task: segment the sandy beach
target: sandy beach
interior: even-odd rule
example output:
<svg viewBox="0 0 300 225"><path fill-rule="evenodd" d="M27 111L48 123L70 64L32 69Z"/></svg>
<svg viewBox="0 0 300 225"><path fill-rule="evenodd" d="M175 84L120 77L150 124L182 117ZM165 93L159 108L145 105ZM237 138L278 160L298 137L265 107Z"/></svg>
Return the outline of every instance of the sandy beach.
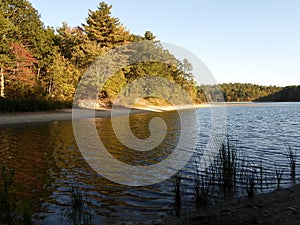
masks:
<svg viewBox="0 0 300 225"><path fill-rule="evenodd" d="M72 120L72 109L63 109L65 110L35 112L31 112L9 113L1 113L0 116L0 125L11 124L33 123L40 122L57 121L68 120ZM108 109L103 109L105 108L101 109L95 110L95 117L98 118L109 117L110 115L110 110ZM133 114L151 112L151 110L149 109L132 109L129 114ZM118 115L122 115L126 113L126 109L118 109L116 110ZM84 117L86 113L87 110L82 110L82 117Z"/></svg>
<svg viewBox="0 0 300 225"><path fill-rule="evenodd" d="M66 109L62 110L35 112L5 113L0 113L0 125L10 124L27 123L41 122L54 121L68 120L72 120L72 109ZM245 106L252 106L255 104L251 103L234 103L236 104L228 103L196 104L192 105L182 105L174 107L175 106L136 106L130 109L130 114L135 114L151 112L160 112L176 110L181 110L194 108L198 108L223 107L233 107L242 105ZM98 108L94 109L92 108L89 110L95 110L95 118L111 117L110 108ZM123 107L114 108L116 116L128 115L127 114L129 108ZM81 116L84 117L84 111ZM264 104L258 104L263 105Z"/></svg>
<svg viewBox="0 0 300 225"><path fill-rule="evenodd" d="M65 109L63 110L52 111L32 112L8 113L0 113L0 125L10 124L33 123L38 122L57 121L68 120L72 120L72 109ZM131 114L135 114L151 112L160 112L176 110L180 110L193 108L206 107L210 106L207 104L202 104L200 105L188 105L176 106L176 108L172 106L152 106L146 107L142 106L133 108L118 107L114 109L115 113L114 114L118 116L127 115L129 109ZM111 117L110 109L106 108L98 108L94 109L89 109L90 110L95 111L95 118ZM87 113L87 109L82 109L81 118L84 118Z"/></svg>

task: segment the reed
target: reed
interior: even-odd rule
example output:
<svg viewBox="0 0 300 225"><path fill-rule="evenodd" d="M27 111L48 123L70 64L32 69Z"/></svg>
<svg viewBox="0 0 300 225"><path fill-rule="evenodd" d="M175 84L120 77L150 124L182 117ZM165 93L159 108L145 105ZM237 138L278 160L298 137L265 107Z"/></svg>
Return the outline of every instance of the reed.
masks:
<svg viewBox="0 0 300 225"><path fill-rule="evenodd" d="M208 169L205 169L205 170L204 174L200 174L199 170L195 173L194 184L195 201L198 208L200 208L201 205L206 205L208 202L210 190L212 189L212 183L210 182L212 177L212 173L210 173Z"/></svg>
<svg viewBox="0 0 300 225"><path fill-rule="evenodd" d="M259 168L259 179L260 189L262 192L263 188L263 179L264 181L263 174L264 176L263 170L262 161Z"/></svg>
<svg viewBox="0 0 300 225"><path fill-rule="evenodd" d="M30 225L32 224L31 219L32 221L32 210L29 203L28 202L24 202L22 205L22 224L25 225Z"/></svg>
<svg viewBox="0 0 300 225"><path fill-rule="evenodd" d="M282 178L284 170L282 167L282 169L278 169L276 163L275 166L275 170L277 185L277 189L279 190L280 189L280 185Z"/></svg>
<svg viewBox="0 0 300 225"><path fill-rule="evenodd" d="M176 215L176 216L180 216L182 204L183 189L181 179L181 174L178 172L174 177L173 189L174 201L174 207Z"/></svg>
<svg viewBox="0 0 300 225"><path fill-rule="evenodd" d="M247 175L246 188L247 194L249 198L252 198L254 195L255 191L255 187L256 173L255 168L252 168L250 172L251 173Z"/></svg>
<svg viewBox="0 0 300 225"><path fill-rule="evenodd" d="M195 200L197 207L198 208L199 208L201 204L200 205L201 201L201 194L200 190L201 186L200 177L200 173L197 169L196 172L194 174L195 178L194 176L194 186Z"/></svg>
<svg viewBox="0 0 300 225"><path fill-rule="evenodd" d="M7 170L5 166L3 164L1 167L0 193L0 220L9 225L14 224L16 219L16 216L14 211L16 207L15 185L14 179L15 173L13 169Z"/></svg>
<svg viewBox="0 0 300 225"><path fill-rule="evenodd" d="M228 137L227 138L223 144L221 145L219 153L219 163L220 165L218 166L220 170L219 173L222 188L224 196L226 197L232 195L234 192L237 180L236 181L237 169L237 165L238 167L237 160L237 151L236 147L232 144Z"/></svg>
<svg viewBox="0 0 300 225"><path fill-rule="evenodd" d="M296 174L296 159L297 157L296 150L291 150L293 149L289 146L287 146L286 149L286 155L288 159L290 171L290 176L295 182Z"/></svg>
<svg viewBox="0 0 300 225"><path fill-rule="evenodd" d="M71 200L70 205L67 211L66 218L66 224L79 225L91 225L92 223L92 214L91 212L85 203L84 198L83 192L79 190L73 187L72 186L71 193ZM61 222L64 222L64 218L61 218Z"/></svg>

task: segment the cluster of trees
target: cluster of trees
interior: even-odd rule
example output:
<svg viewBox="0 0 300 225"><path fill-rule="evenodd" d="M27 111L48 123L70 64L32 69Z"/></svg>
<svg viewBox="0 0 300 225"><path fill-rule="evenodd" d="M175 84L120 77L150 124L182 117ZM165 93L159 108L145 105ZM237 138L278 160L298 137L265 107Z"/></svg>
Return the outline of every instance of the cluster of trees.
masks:
<svg viewBox="0 0 300 225"><path fill-rule="evenodd" d="M55 30L50 27L45 27L41 21L38 13L27 0L1 0L0 5L0 88L0 97L13 98L28 97L57 99L61 100L72 99L79 81L84 73L98 57L104 55L114 48L134 42L146 40L151 43L146 46L148 54L152 54L159 58L169 58L172 63L146 62L139 62L119 70L105 85L98 97L113 99L122 88L129 82L137 78L153 75L164 77L181 86L195 99L197 93L196 86L191 74L192 67L187 60L179 61L161 46L160 42L155 40L155 36L148 30L143 36L132 34L120 23L119 19L111 15L111 5L101 2L95 11L90 10L85 24L72 28L65 23ZM125 58L121 59L128 62L133 59ZM135 58L144 56L135 54Z"/></svg>

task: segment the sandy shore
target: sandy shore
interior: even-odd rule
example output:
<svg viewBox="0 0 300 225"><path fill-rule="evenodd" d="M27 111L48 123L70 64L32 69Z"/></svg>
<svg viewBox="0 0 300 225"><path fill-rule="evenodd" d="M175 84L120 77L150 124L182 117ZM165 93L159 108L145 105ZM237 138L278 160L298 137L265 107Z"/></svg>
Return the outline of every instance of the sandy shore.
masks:
<svg viewBox="0 0 300 225"><path fill-rule="evenodd" d="M68 120L72 120L72 109L66 109L64 110L51 111L41 112L33 112L11 113L0 113L0 125L10 124L42 122L53 121ZM219 104L205 104L185 105L175 106L177 107L171 106L138 106L130 109L130 114L135 114L151 112L160 112L176 110L181 110L195 108L204 108L224 106L229 107L242 105L240 104L221 103ZM95 118L110 117L110 109L104 108L97 108L95 111ZM118 107L120 108L115 109L115 115L127 115L128 108ZM242 106L253 106L253 103L243 103ZM82 116L84 118L84 112Z"/></svg>
<svg viewBox="0 0 300 225"><path fill-rule="evenodd" d="M32 112L10 113L0 113L0 125L10 124L33 123L38 122L57 121L68 120L72 120L72 109L67 109L63 110L52 111L42 112ZM159 106L139 107L131 108L131 109L119 107L114 109L115 115L119 116L126 115L129 109L131 114L135 114L151 112L159 112L176 110L180 110L193 108L206 107L210 106L207 104L203 104L199 105L190 105L176 106L176 108L172 106ZM95 118L111 117L111 113L110 109L102 108L97 108L95 111ZM85 118L86 112L84 112L88 110L82 110L81 117L79 118ZM89 117L91 116L86 116Z"/></svg>
<svg viewBox="0 0 300 225"><path fill-rule="evenodd" d="M33 112L11 113L0 113L0 125L11 124L25 123L44 122L51 121L68 120L72 120L72 109L63 110L40 112ZM228 107L243 106L262 106L265 104L257 104L250 102L248 103L231 103L203 104L187 105L175 106L177 107L171 106L138 106L130 109L130 114L134 114L150 112L160 112L176 110L180 110L194 108L204 108L224 106ZM97 108L95 112L95 117L99 118L106 117L110 117L110 109L104 108ZM127 115L128 108L124 108L120 107L115 110L115 115Z"/></svg>
<svg viewBox="0 0 300 225"><path fill-rule="evenodd" d="M15 124L29 123L44 122L53 121L72 120L72 109L67 109L63 110L54 111L40 112L32 112L10 113L1 113L0 116L0 125ZM95 117L98 118L109 117L110 115L110 110L108 110L102 109L104 110L99 110L95 111ZM148 110L133 109L130 113L133 114L149 112ZM125 110L119 110L118 109L117 114L121 115L125 114ZM85 110L83 110L81 117L81 118L85 118Z"/></svg>

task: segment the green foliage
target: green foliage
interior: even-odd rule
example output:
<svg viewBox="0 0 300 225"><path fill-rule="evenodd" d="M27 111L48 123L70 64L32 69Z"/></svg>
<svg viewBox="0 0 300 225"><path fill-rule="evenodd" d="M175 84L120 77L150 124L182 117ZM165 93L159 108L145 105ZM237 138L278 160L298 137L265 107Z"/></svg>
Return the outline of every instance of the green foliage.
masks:
<svg viewBox="0 0 300 225"><path fill-rule="evenodd" d="M89 66L94 62L96 58L105 53L107 50L106 48L102 48L96 41L90 40L82 28L78 27L74 28L69 27L65 22L62 27L57 29L57 34L54 39L54 43L58 48L58 50L63 57L67 59L79 69L85 70Z"/></svg>
<svg viewBox="0 0 300 225"><path fill-rule="evenodd" d="M130 35L128 31L121 25L118 18L111 16L111 10L112 6L107 4L101 1L96 11L89 10L89 15L86 21L86 24L83 24L84 29L91 41L96 41L102 47L106 47L110 49L116 46L128 43L130 40Z"/></svg>
<svg viewBox="0 0 300 225"><path fill-rule="evenodd" d="M0 13L0 67L2 68L10 63L10 54L9 56L10 48L10 42L11 42L16 30L16 28L12 22L6 17L3 14L1 10Z"/></svg>
<svg viewBox="0 0 300 225"><path fill-rule="evenodd" d="M48 67L47 74L48 74L47 79L49 79L47 83L49 84L49 94L56 99L60 99L64 100L67 99L71 99L74 95L76 86L77 86L80 74L77 68L66 59L57 52L55 52L52 64Z"/></svg>
<svg viewBox="0 0 300 225"><path fill-rule="evenodd" d="M151 31L146 31L144 35L144 38L147 40L153 40L157 37L155 36L154 35Z"/></svg>
<svg viewBox="0 0 300 225"><path fill-rule="evenodd" d="M122 71L120 71L115 74L109 79L108 80L105 84L103 88L103 90L105 90L107 97L109 97L111 99L115 99L122 90L126 85L127 84L127 80L124 75L124 72Z"/></svg>

